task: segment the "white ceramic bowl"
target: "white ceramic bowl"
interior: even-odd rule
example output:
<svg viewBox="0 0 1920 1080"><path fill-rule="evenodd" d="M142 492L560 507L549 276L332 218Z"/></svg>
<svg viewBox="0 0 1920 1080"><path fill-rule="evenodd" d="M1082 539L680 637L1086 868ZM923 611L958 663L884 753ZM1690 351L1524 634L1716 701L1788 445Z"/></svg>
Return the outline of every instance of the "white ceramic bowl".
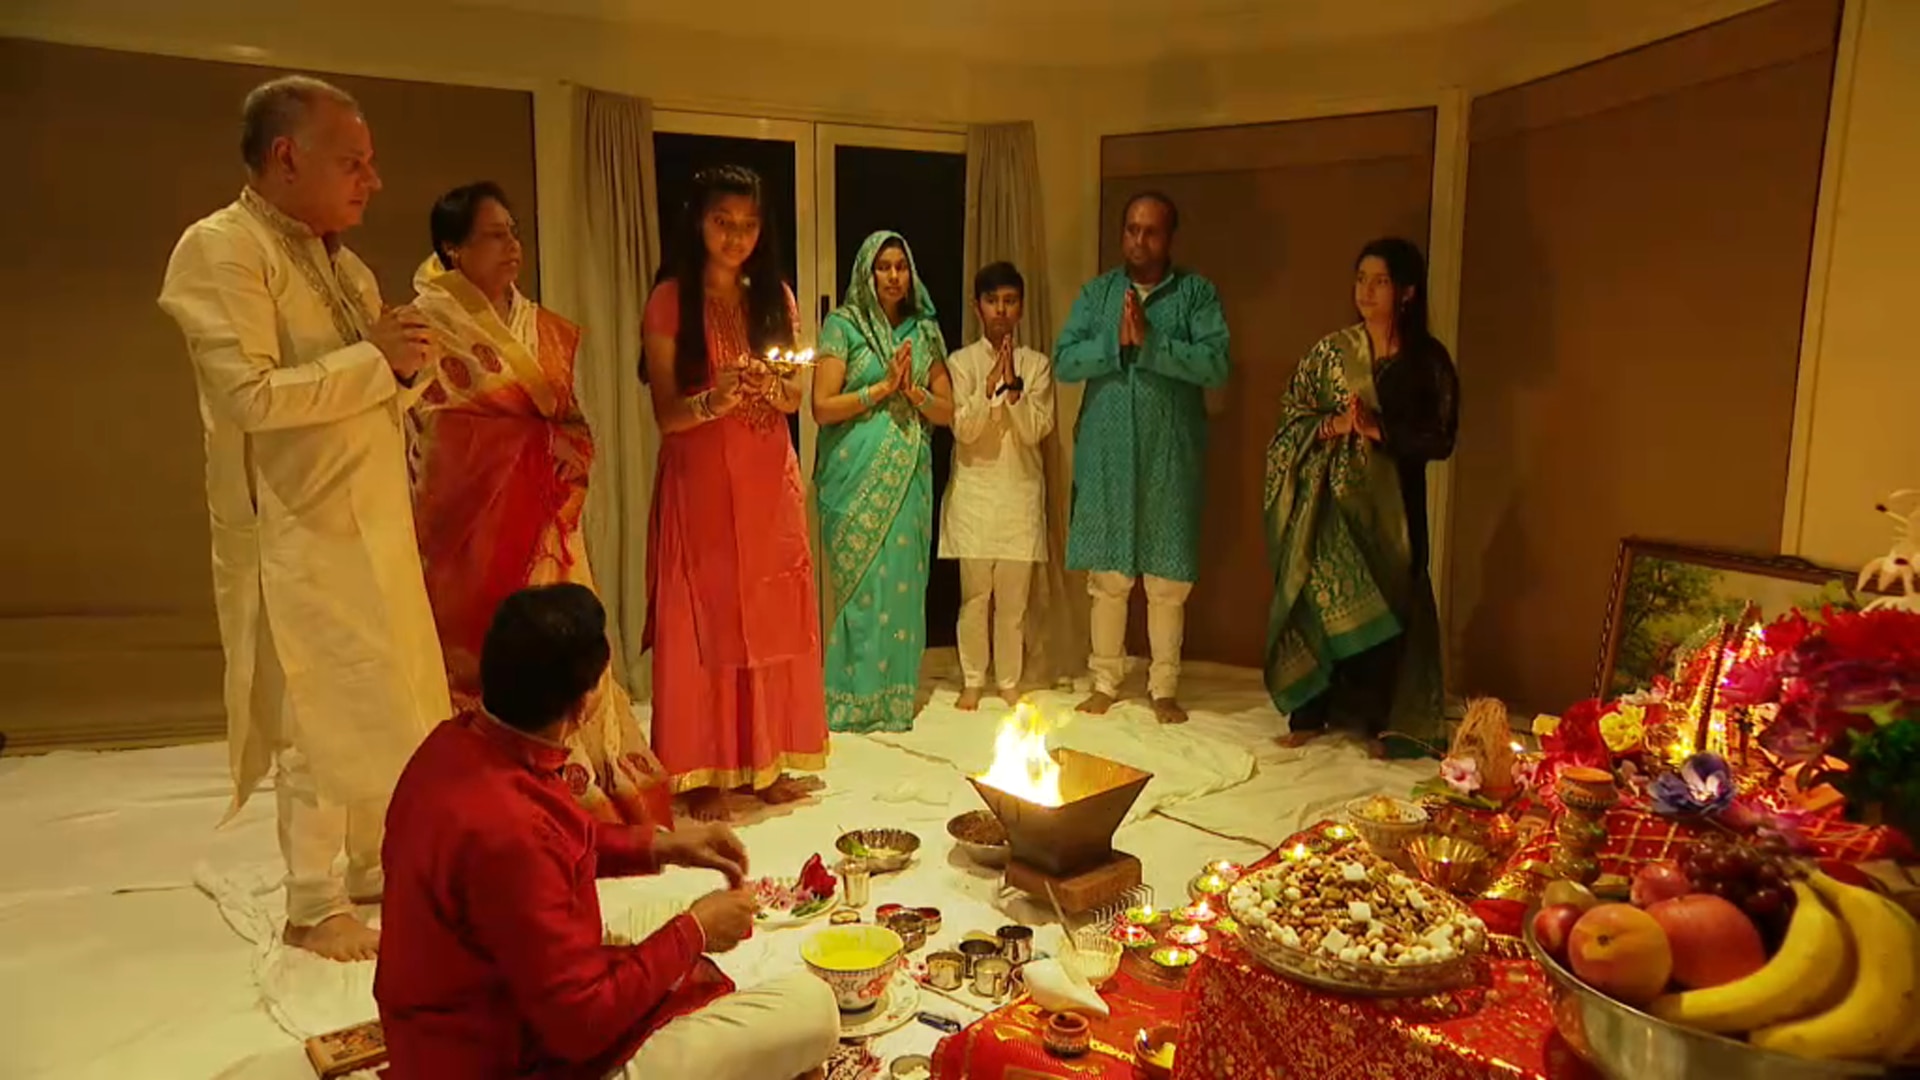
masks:
<svg viewBox="0 0 1920 1080"><path fill-rule="evenodd" d="M901 965L905 945L897 933L884 927L863 924L830 927L816 932L802 946L801 955L809 971L832 989L842 1012L859 1012L872 1008L881 1001L889 984ZM860 966L850 966L850 956L862 956ZM875 956L885 957L876 964L869 959Z"/></svg>

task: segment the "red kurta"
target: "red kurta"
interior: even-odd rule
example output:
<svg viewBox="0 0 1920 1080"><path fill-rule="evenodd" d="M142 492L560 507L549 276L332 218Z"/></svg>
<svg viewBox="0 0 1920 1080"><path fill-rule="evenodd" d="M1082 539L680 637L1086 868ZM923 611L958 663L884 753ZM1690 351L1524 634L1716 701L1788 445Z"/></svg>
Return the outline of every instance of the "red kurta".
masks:
<svg viewBox="0 0 1920 1080"><path fill-rule="evenodd" d="M628 1059L651 1032L733 990L730 981L702 956L705 940L697 921L684 913L638 946L605 946L595 878L656 873L649 831L595 821L579 806L563 777L566 748L524 735L484 715L470 713L441 724L413 755L391 799L383 851L386 874L381 949L374 987L391 1059L391 1080L450 1078L599 1079Z"/></svg>

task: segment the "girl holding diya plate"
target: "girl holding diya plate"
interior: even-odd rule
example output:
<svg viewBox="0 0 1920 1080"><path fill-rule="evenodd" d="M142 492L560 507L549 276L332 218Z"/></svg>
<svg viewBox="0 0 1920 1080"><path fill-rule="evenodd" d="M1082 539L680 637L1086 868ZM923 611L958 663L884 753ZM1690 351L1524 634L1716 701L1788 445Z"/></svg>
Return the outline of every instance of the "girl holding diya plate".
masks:
<svg viewBox="0 0 1920 1080"><path fill-rule="evenodd" d="M906 731L912 728L925 634L925 605L932 522L931 434L933 426L953 422L952 388L934 307L903 236L882 230L868 237L856 256L846 302L826 319L817 347L812 409L820 430L815 469L822 546L825 553L827 725L836 732Z"/></svg>
<svg viewBox="0 0 1920 1080"><path fill-rule="evenodd" d="M653 746L694 817L708 820L726 817L725 793L744 787L769 804L795 801L819 786L784 771L824 769L828 743L813 565L808 544L804 486L786 422L805 396L798 368L765 360L771 350L789 350L797 338L797 307L784 282L759 175L742 167L722 166L701 171L669 242L670 262L648 301L643 326L645 380L663 437L649 529L647 633L643 645L653 650Z"/></svg>

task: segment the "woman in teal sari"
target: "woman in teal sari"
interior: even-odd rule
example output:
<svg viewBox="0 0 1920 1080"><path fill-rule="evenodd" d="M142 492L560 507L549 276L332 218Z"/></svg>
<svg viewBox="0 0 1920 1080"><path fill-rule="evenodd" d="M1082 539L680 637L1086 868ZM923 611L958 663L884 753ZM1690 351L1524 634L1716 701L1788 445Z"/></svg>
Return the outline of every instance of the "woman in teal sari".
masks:
<svg viewBox="0 0 1920 1080"><path fill-rule="evenodd" d="M1289 715L1292 744L1332 726L1378 741L1385 734L1404 736L1376 749L1418 753L1443 733L1439 630L1427 566L1426 465L1450 455L1457 425L1457 380L1451 358L1427 328L1425 262L1416 246L1406 240L1386 239L1367 244L1356 263L1355 302L1363 321L1322 339L1303 359L1288 389L1279 429L1269 446L1266 465L1265 510L1275 587L1269 619L1265 682L1277 709Z"/></svg>
<svg viewBox="0 0 1920 1080"><path fill-rule="evenodd" d="M829 729L838 732L906 731L912 729L925 632L925 604L932 521L931 426L951 424L953 404L943 342L931 299L913 265L910 249L899 234L882 230L866 238L856 258L845 303L822 324L811 406L820 430L814 469L825 580L825 678Z"/></svg>

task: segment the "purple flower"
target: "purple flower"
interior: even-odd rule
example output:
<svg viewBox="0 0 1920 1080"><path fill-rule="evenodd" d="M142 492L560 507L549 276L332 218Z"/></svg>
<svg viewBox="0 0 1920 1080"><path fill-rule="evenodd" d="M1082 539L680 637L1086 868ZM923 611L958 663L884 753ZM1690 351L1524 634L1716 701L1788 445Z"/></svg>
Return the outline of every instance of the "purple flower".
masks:
<svg viewBox="0 0 1920 1080"><path fill-rule="evenodd" d="M1709 753L1699 753L1690 757L1679 770L1662 774L1654 779L1649 789L1656 811L1667 815L1689 815L1717 813L1727 807L1736 793L1729 765L1720 756Z"/></svg>
<svg viewBox="0 0 1920 1080"><path fill-rule="evenodd" d="M1440 777L1454 790L1462 794L1472 794L1482 786L1482 781L1477 760L1472 758L1460 758L1448 757L1442 761L1440 768Z"/></svg>

